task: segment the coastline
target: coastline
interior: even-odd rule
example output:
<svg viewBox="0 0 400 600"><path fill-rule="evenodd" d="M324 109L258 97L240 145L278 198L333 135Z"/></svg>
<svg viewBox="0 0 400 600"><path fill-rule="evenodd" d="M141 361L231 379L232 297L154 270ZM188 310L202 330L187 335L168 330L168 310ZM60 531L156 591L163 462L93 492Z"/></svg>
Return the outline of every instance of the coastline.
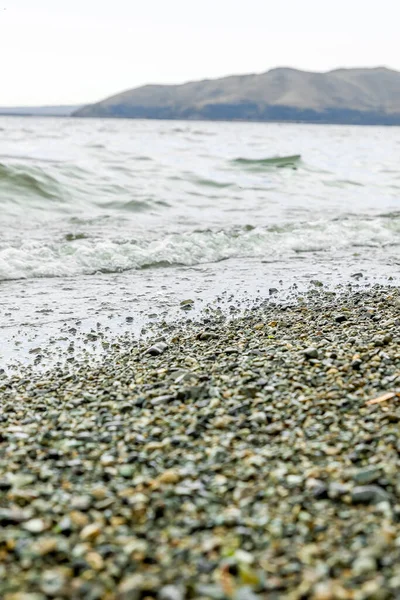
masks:
<svg viewBox="0 0 400 600"><path fill-rule="evenodd" d="M221 599L288 598L341 599L394 598L400 584L399 444L398 438L400 374L400 288L376 285L368 289L337 294L316 288L295 302L272 301L245 308L242 315L233 303L230 316L217 308L208 308L191 321L159 324L152 339L116 338L98 365L76 364L68 371L56 368L40 374L26 368L16 375L0 377L2 431L0 438L0 553L0 596L12 600L30 592L36 600L55 598L132 599L148 597L169 600L210 598ZM388 399L370 405L366 402L386 394Z"/></svg>

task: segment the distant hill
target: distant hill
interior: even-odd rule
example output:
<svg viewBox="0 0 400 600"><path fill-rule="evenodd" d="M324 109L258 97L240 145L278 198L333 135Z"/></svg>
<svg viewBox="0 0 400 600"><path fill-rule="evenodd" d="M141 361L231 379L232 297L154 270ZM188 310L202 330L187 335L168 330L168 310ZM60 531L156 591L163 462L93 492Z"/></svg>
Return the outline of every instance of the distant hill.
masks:
<svg viewBox="0 0 400 600"><path fill-rule="evenodd" d="M31 107L0 107L0 116L71 116L73 112L74 112L81 107L76 105L72 106L53 106Z"/></svg>
<svg viewBox="0 0 400 600"><path fill-rule="evenodd" d="M339 69L324 73L306 72L288 68L277 68L262 74L243 75L188 83L181 85L147 85L121 93L94 104L83 107L72 114L77 117L101 117L167 119L243 120L256 121L294 121L323 123L400 125L400 73L381 67L369 69Z"/></svg>

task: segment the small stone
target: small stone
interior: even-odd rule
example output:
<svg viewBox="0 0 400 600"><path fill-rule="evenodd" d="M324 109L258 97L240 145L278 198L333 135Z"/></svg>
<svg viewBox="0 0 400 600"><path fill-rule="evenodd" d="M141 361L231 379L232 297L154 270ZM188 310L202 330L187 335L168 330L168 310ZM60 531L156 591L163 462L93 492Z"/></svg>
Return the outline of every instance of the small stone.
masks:
<svg viewBox="0 0 400 600"><path fill-rule="evenodd" d="M151 405L154 406L165 404L167 404L176 400L176 396L169 394L160 396L157 397L152 399L150 402Z"/></svg>
<svg viewBox="0 0 400 600"><path fill-rule="evenodd" d="M87 514L83 512L75 510L70 513L69 517L72 524L79 528L83 528L84 527L88 524L89 518Z"/></svg>
<svg viewBox="0 0 400 600"><path fill-rule="evenodd" d="M148 354L152 356L157 356L162 354L167 350L168 346L165 342L159 342L148 348L145 352L145 354Z"/></svg>
<svg viewBox="0 0 400 600"><path fill-rule="evenodd" d="M37 519L32 519L28 521L23 524L23 529L24 529L29 532L34 534L38 534L41 533L47 529L48 529L48 525L43 519L35 518Z"/></svg>
<svg viewBox="0 0 400 600"><path fill-rule="evenodd" d="M230 424L232 420L231 416L226 415L225 416L221 416L216 418L214 421L214 427L217 429L223 429L227 428Z"/></svg>
<svg viewBox="0 0 400 600"><path fill-rule="evenodd" d="M40 588L47 596L54 597L61 595L63 591L66 584L66 577L64 571L60 569L51 569L45 570L42 574Z"/></svg>
<svg viewBox="0 0 400 600"><path fill-rule="evenodd" d="M200 340L203 341L207 341L213 339L218 339L219 336L215 333L211 332L202 332L199 337Z"/></svg>
<svg viewBox="0 0 400 600"><path fill-rule="evenodd" d="M37 554L37 555L42 557L52 553L56 551L59 545L57 537L40 537L33 547L32 552Z"/></svg>
<svg viewBox="0 0 400 600"><path fill-rule="evenodd" d="M71 500L71 507L73 510L82 511L84 512L89 510L92 506L93 500L90 495L83 495L81 496L74 496Z"/></svg>
<svg viewBox="0 0 400 600"><path fill-rule="evenodd" d="M183 310L188 311L192 309L194 305L194 300L190 299L186 299L188 300L183 300L180 304L180 308Z"/></svg>
<svg viewBox="0 0 400 600"><path fill-rule="evenodd" d="M195 588L196 593L196 597L199 597L203 600L207 599L208 600L225 600L227 596L226 596L224 591L220 585L209 584L197 584Z"/></svg>
<svg viewBox="0 0 400 600"><path fill-rule="evenodd" d="M247 586L240 587L237 591L234 596L235 600L260 600L260 596L253 591L252 587L245 585Z"/></svg>
<svg viewBox="0 0 400 600"><path fill-rule="evenodd" d="M234 555L235 559L238 563L241 563L247 565L252 565L254 562L254 557L251 553L246 551L242 549L238 549L235 553Z"/></svg>
<svg viewBox="0 0 400 600"><path fill-rule="evenodd" d="M100 462L101 465L106 467L114 465L116 461L116 459L115 457L111 455L106 454L101 457Z"/></svg>
<svg viewBox="0 0 400 600"><path fill-rule="evenodd" d="M335 316L335 321L338 323L342 323L346 321L347 321L347 316L344 314L339 314Z"/></svg>
<svg viewBox="0 0 400 600"><path fill-rule="evenodd" d="M16 508L8 509L4 509L0 508L0 526L16 525L28 520L31 518L32 514L31 510L23 510Z"/></svg>
<svg viewBox="0 0 400 600"><path fill-rule="evenodd" d="M319 356L318 350L314 347L310 347L303 351L306 358L315 359L317 359Z"/></svg>
<svg viewBox="0 0 400 600"><path fill-rule="evenodd" d="M225 354L237 354L239 352L238 348L233 347L229 346L224 349Z"/></svg>
<svg viewBox="0 0 400 600"><path fill-rule="evenodd" d="M311 492L314 497L318 499L322 499L327 498L328 488L325 482L321 480L311 478L306 481L306 486Z"/></svg>
<svg viewBox="0 0 400 600"><path fill-rule="evenodd" d="M163 473L157 479L159 483L172 484L178 483L180 480L180 476L178 472L173 470L168 470Z"/></svg>
<svg viewBox="0 0 400 600"><path fill-rule="evenodd" d="M131 465L123 465L119 470L119 472L120 476L125 478L128 479L132 477L135 471L134 467Z"/></svg>
<svg viewBox="0 0 400 600"><path fill-rule="evenodd" d="M124 578L118 587L117 600L137 600L149 597L154 598L157 590L159 587L159 579L151 575L146 575L139 573L135 574L129 575Z"/></svg>
<svg viewBox="0 0 400 600"><path fill-rule="evenodd" d="M88 525L84 527L80 534L80 538L84 541L93 541L100 535L102 530L99 524L95 523Z"/></svg>
<svg viewBox="0 0 400 600"><path fill-rule="evenodd" d="M346 485L339 482L332 482L329 484L328 491L328 496L329 498L334 500L341 497L345 496L349 491L349 489Z"/></svg>
<svg viewBox="0 0 400 600"><path fill-rule="evenodd" d="M297 487L301 485L303 481L303 477L301 475L289 474L286 478L286 483L289 488L293 488Z"/></svg>
<svg viewBox="0 0 400 600"><path fill-rule="evenodd" d="M334 593L334 583L329 581L317 583L314 589L314 593L311 595L312 600L336 600Z"/></svg>
<svg viewBox="0 0 400 600"><path fill-rule="evenodd" d="M97 571L99 571L103 569L104 565L104 561L101 555L97 552L89 552L85 557L85 559L89 566L93 569Z"/></svg>
<svg viewBox="0 0 400 600"><path fill-rule="evenodd" d="M169 585L162 587L158 594L158 600L184 600L185 596L184 589L175 585Z"/></svg>
<svg viewBox="0 0 400 600"><path fill-rule="evenodd" d="M354 562L352 566L352 570L354 575L358 576L366 574L373 574L377 568L377 564L375 559L371 557L367 556L359 556Z"/></svg>
<svg viewBox="0 0 400 600"><path fill-rule="evenodd" d="M64 516L60 521L57 526L57 530L61 533L68 535L71 533L72 529L72 524L71 520L68 516Z"/></svg>
<svg viewBox="0 0 400 600"><path fill-rule="evenodd" d="M382 468L378 466L372 466L360 469L354 473L352 478L357 484L362 485L366 485L374 482L379 479L382 475Z"/></svg>
<svg viewBox="0 0 400 600"><path fill-rule="evenodd" d="M118 592L116 596L117 600L139 600L142 596L141 585L143 576L139 574L134 574L123 579L118 588Z"/></svg>
<svg viewBox="0 0 400 600"><path fill-rule="evenodd" d="M351 499L353 504L377 504L381 502L385 502L389 499L388 495L384 489L379 486L375 485L368 485L364 486L358 486L353 489L351 493Z"/></svg>
<svg viewBox="0 0 400 600"><path fill-rule="evenodd" d="M263 423L267 421L267 415L265 412L257 411L258 412L254 412L250 417L250 420L259 423Z"/></svg>

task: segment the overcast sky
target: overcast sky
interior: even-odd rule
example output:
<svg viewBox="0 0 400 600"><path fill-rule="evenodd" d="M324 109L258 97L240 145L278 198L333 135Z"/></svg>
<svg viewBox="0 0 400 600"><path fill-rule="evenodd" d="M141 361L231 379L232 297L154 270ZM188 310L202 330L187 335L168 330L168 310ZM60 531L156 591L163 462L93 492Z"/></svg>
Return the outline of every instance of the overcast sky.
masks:
<svg viewBox="0 0 400 600"><path fill-rule="evenodd" d="M75 104L99 100L109 95L146 83L179 83L189 80L239 73L262 72L277 66L289 66L309 70L325 70L346 66L387 66L400 70L400 43L399 39L400 5L399 0L281 0L0 0L0 105Z"/></svg>

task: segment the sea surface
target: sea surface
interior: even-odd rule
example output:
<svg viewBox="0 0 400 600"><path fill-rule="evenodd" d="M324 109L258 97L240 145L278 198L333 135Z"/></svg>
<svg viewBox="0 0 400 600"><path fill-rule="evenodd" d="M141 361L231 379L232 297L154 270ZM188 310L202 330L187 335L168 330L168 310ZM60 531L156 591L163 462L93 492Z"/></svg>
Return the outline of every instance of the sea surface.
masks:
<svg viewBox="0 0 400 600"><path fill-rule="evenodd" d="M139 332L155 321L189 316L181 310L180 303L188 299L195 301L189 318L210 302L228 312L237 298L248 305L255 301L285 297L294 289L302 291L323 284L327 289L392 282L398 284L400 256L400 128L329 126L290 124L61 119L0 117L0 369L19 363L44 366L49 359L61 364L68 352L79 359L83 350L99 354L116 332ZM71 343L70 334L77 330L93 334L88 349ZM94 332L102 330L101 345Z"/></svg>

